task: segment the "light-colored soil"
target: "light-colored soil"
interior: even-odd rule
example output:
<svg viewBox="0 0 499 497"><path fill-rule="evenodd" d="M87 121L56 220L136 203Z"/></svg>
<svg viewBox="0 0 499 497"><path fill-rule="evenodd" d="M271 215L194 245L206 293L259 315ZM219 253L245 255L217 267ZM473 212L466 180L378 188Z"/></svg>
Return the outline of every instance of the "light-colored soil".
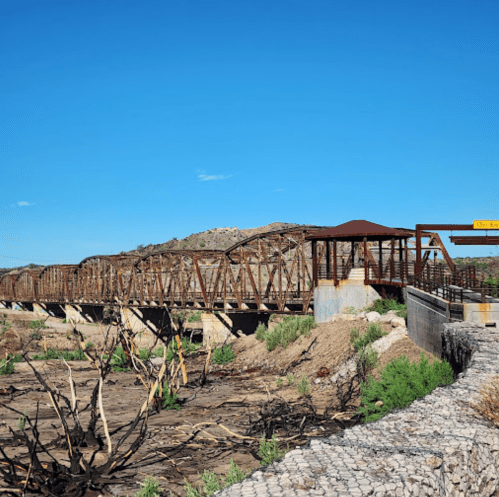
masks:
<svg viewBox="0 0 499 497"><path fill-rule="evenodd" d="M117 496L134 495L139 489L139 483L148 475L154 475L164 488L172 491L174 495L183 495L184 477L192 483L199 483L199 476L205 468L225 475L231 458L245 470L259 467L259 462L255 455L255 441L252 447L242 439L235 438L219 427L207 424L192 440L193 426L199 423L218 422L236 434L244 435L258 417L262 407L270 400L287 402L296 407L305 400L300 398L295 384L287 385L286 372L298 379L305 375L311 384L310 400L320 414L335 400L336 386L326 381L353 352L350 342L350 333L354 326L365 332L368 323L360 319L319 325L308 337L302 337L284 349L279 347L270 352L253 336L240 337L234 342L235 362L222 366L212 365L205 387L194 386L206 361L206 352L200 350L186 359L190 383L180 388L179 394L184 403L181 410L162 411L149 417L149 437L132 460L155 456L156 461L145 461L127 475L133 477L130 483L113 486L111 490ZM27 363L17 363L14 375L0 376L0 401L22 413L28 407L28 414L33 416L38 400L40 404L40 430L45 441L51 441L62 430L47 394L41 391ZM146 392L132 372L109 374L103 389L104 405L111 432L131 421L146 398ZM74 350L76 343L71 336L72 326L50 317L45 324L48 328L40 330L41 338L31 343L29 350L30 356L48 346ZM40 317L31 313L5 310L12 325L0 339L0 350L14 352L30 338L29 322ZM89 362L75 361L71 363L84 427L90 412L84 409L99 375ZM311 436L329 435L353 423L348 421L351 415L345 413L337 420L334 412L321 424L305 419L302 434L292 440L289 448L306 443ZM34 365L50 383L69 396L67 368L60 360L48 361L33 361ZM0 409L0 443L11 454L24 449L12 443L8 427L16 431L19 416L5 409ZM419 360L421 349L404 337L379 357L381 367L392 358L404 354L412 360ZM88 341L99 347L107 330L105 326L82 324L77 326ZM26 392L11 399L6 390L11 386ZM331 373L316 384L317 372L322 368L327 368ZM62 461L67 457L63 450L54 447L53 454ZM154 338L143 335L139 347L146 346ZM96 458L105 459L105 446ZM299 359L305 359L294 368L290 364ZM383 329L388 332L392 329L389 324L383 324ZM358 402L358 398L349 409L349 414ZM277 384L278 377L282 377L282 386ZM301 354L312 344L308 354ZM253 437L259 438L261 434L256 432Z"/></svg>

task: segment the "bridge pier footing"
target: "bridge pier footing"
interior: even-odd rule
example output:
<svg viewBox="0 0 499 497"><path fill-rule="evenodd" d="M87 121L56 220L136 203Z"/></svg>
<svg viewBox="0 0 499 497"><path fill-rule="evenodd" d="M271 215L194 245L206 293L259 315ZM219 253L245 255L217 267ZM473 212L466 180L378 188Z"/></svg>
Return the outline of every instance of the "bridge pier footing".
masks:
<svg viewBox="0 0 499 497"><path fill-rule="evenodd" d="M128 328L135 333L140 333L139 338L149 340L157 338L163 339L172 335L172 328L169 314L165 308L133 307L124 307L121 311L121 318L124 326Z"/></svg>
<svg viewBox="0 0 499 497"><path fill-rule="evenodd" d="M221 313L217 314L211 313L203 313L201 317L203 325L203 344L206 345L209 343L218 344L232 341L241 333L245 335L249 335L254 333L260 322L268 326L270 314L254 312L256 313Z"/></svg>
<svg viewBox="0 0 499 497"><path fill-rule="evenodd" d="M314 291L314 317L317 323L323 323L331 321L334 315L341 314L346 308L351 307L356 309L360 309L371 305L375 300L380 298L380 294L370 285L365 285L363 281L355 280L340 280L339 284L335 286L333 280L319 280L318 285Z"/></svg>
<svg viewBox="0 0 499 497"><path fill-rule="evenodd" d="M101 305L79 304L66 304L65 307L66 319L75 323L83 323L85 322L90 323L101 322L104 317L103 309L105 308Z"/></svg>
<svg viewBox="0 0 499 497"><path fill-rule="evenodd" d="M59 318L66 318L66 309L64 305L58 304L37 303L33 303L33 312L41 316L51 316Z"/></svg>

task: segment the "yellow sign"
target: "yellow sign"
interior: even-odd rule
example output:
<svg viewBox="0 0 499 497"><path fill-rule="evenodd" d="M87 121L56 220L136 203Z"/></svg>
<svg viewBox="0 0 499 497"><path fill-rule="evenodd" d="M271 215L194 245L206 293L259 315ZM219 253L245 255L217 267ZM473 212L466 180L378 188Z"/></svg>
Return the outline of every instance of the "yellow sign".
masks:
<svg viewBox="0 0 499 497"><path fill-rule="evenodd" d="M473 223L473 228L476 229L482 229L499 230L499 220L475 220Z"/></svg>

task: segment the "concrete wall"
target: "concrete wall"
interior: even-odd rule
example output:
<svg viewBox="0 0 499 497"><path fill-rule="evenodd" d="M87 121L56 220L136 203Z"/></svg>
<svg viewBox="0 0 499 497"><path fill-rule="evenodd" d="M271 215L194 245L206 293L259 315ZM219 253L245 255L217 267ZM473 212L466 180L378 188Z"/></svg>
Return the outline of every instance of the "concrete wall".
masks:
<svg viewBox="0 0 499 497"><path fill-rule="evenodd" d="M443 356L443 344L441 335L442 325L447 323L462 322L471 322L483 326L492 326L499 329L499 303L476 304L472 303L451 303L441 298L410 286L406 290L406 298L408 314L407 325L408 335L415 343L438 356Z"/></svg>
<svg viewBox="0 0 499 497"><path fill-rule="evenodd" d="M341 280L337 287L332 280L319 280L318 285L314 291L314 313L315 319L318 323L322 323L331 321L333 316L340 314L347 307L351 307L358 309L371 305L375 300L380 298L380 294L376 292L372 286L363 284L362 280Z"/></svg>
<svg viewBox="0 0 499 497"><path fill-rule="evenodd" d="M464 320L475 323L482 326L489 326L493 325L494 327L499 328L499 303L479 303L475 304L464 304Z"/></svg>
<svg viewBox="0 0 499 497"><path fill-rule="evenodd" d="M442 344L441 333L442 325L451 322L456 322L463 321L463 309L461 304L452 304L440 298L410 286L406 288L407 315L408 313L407 321L408 337L418 345L428 351L440 357L442 353Z"/></svg>

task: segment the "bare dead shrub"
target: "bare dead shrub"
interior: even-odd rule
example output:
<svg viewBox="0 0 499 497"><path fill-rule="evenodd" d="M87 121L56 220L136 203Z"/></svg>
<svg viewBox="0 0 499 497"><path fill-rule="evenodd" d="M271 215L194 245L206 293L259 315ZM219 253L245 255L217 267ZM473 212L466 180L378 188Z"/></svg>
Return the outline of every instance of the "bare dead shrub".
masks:
<svg viewBox="0 0 499 497"><path fill-rule="evenodd" d="M479 399L475 402L470 403L471 407L480 415L491 422L496 426L499 427L499 375L495 375L483 384L479 392Z"/></svg>

